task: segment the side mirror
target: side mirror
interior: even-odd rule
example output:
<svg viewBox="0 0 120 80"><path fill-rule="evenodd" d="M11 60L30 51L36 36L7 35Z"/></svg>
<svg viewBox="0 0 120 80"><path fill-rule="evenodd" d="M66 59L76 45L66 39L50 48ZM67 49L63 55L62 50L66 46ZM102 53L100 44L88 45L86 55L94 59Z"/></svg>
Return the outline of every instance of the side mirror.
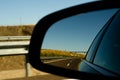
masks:
<svg viewBox="0 0 120 80"><path fill-rule="evenodd" d="M81 71L80 68L80 64L82 60L83 59L84 59L91 44L97 34L111 18L117 11L119 9L105 9L107 10L94 11L86 13L74 15L70 17L63 19L60 20L51 25L49 29L48 29L46 33L41 47L40 54L40 59L44 64L48 64L51 65L68 69L74 70Z"/></svg>
<svg viewBox="0 0 120 80"><path fill-rule="evenodd" d="M32 66L37 69L40 70L54 74L55 74L67 77L81 79L90 79L94 80L105 79L118 79L118 78L104 75L92 72L87 72L87 73L80 70L80 64L82 59L85 59L85 57L89 48L90 45L94 39L97 34L102 28L114 15L119 8L120 7L119 5L120 3L112 1L106 2L108 1L96 1L98 2L94 2L76 6L66 9L56 12L45 17L41 20L39 21L34 30L32 36L29 49L29 60Z"/></svg>

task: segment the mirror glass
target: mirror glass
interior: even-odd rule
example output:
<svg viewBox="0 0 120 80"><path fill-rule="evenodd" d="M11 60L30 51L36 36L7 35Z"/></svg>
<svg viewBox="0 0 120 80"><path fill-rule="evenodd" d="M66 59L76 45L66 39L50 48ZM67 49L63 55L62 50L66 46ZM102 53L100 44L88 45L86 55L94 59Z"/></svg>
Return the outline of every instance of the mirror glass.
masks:
<svg viewBox="0 0 120 80"><path fill-rule="evenodd" d="M106 10L103 10L92 12L75 15L64 19L60 20L52 25L47 32L44 39L42 46L41 52L41 56L40 57L43 62L43 63L52 65L60 67L74 70L78 70L80 63L84 58L85 60L85 56L88 50L90 45L94 39L97 34L100 30L110 19L115 13L118 10L116 9L110 9Z"/></svg>

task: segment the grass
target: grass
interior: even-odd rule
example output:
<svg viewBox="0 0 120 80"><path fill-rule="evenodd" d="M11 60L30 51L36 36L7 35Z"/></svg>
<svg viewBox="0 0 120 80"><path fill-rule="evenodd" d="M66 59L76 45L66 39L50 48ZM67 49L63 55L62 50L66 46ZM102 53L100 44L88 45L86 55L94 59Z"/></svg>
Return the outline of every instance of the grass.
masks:
<svg viewBox="0 0 120 80"><path fill-rule="evenodd" d="M14 56L0 56L0 71L7 70L11 70L20 69L24 69L25 67L25 56L23 55L18 55Z"/></svg>
<svg viewBox="0 0 120 80"><path fill-rule="evenodd" d="M24 36L31 35L34 27L34 25L23 25L21 26L0 26L0 36Z"/></svg>
<svg viewBox="0 0 120 80"><path fill-rule="evenodd" d="M42 49L41 52L41 56L49 57L47 56L52 57L56 56L65 57L77 57L84 58L85 56L85 54L78 53L66 51L58 50L46 49Z"/></svg>

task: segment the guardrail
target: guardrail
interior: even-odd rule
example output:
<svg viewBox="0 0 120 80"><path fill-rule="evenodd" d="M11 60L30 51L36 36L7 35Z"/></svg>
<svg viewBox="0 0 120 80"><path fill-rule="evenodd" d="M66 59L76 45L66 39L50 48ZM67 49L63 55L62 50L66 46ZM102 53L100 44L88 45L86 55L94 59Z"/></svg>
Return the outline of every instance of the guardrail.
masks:
<svg viewBox="0 0 120 80"><path fill-rule="evenodd" d="M28 77L30 72L30 66L27 56L28 52L28 48L29 44L30 36L0 36L0 56L6 56L21 55L25 55L26 59L26 64L25 62L26 70L25 68L26 72L26 77ZM20 41L23 40L25 41Z"/></svg>
<svg viewBox="0 0 120 80"><path fill-rule="evenodd" d="M4 41L8 40L6 41L15 40L30 40L31 36L0 36L0 40L6 40Z"/></svg>
<svg viewBox="0 0 120 80"><path fill-rule="evenodd" d="M26 70L26 77L28 77L30 73L30 65L28 59L28 48L29 44L30 36L0 36L0 56L8 56L21 55L25 55L26 59L26 64L25 62ZM62 58L64 57L41 57L41 59L55 59Z"/></svg>
<svg viewBox="0 0 120 80"><path fill-rule="evenodd" d="M14 55L17 55L22 54L20 55L24 54L27 54L28 52L27 48L28 50L29 41L16 41L12 42L11 41L7 42L0 42L0 56Z"/></svg>

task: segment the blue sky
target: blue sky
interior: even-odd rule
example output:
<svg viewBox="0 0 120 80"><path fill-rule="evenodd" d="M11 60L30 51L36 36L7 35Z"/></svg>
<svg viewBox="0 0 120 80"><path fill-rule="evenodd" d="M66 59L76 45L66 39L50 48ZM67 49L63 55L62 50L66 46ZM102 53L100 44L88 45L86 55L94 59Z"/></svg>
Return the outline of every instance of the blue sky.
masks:
<svg viewBox="0 0 120 80"><path fill-rule="evenodd" d="M112 9L108 10L105 10L99 11L88 13L77 15L61 20L52 25L48 31L45 37L44 42L42 48L47 49L55 49L59 50L74 51L87 51L90 45L97 34L100 30L114 14L117 10L118 9Z"/></svg>
<svg viewBox="0 0 120 80"><path fill-rule="evenodd" d="M29 24L36 24L38 21L40 19L46 15L55 11L71 6L75 5L80 4L91 1L96 1L94 0L0 0L0 25L14 25Z"/></svg>

